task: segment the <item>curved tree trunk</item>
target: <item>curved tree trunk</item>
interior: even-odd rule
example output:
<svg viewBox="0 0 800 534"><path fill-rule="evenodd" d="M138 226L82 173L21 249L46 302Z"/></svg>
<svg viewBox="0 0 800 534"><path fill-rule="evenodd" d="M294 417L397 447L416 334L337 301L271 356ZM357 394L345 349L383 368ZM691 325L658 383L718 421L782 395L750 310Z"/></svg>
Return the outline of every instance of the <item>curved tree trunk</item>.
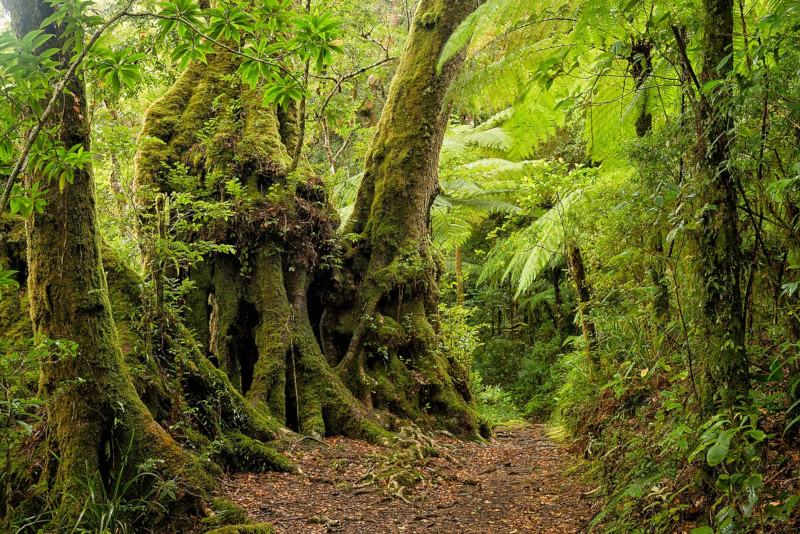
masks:
<svg viewBox="0 0 800 534"><path fill-rule="evenodd" d="M470 403L465 373L437 351L436 327L439 294L436 282L443 264L431 249L428 225L429 210L438 190L438 159L451 108L447 98L449 88L464 59L465 51L450 60L437 72L437 62L445 43L461 22L481 4L480 0L421 0L376 133L366 157L364 175L352 215L345 229L356 240L347 256L346 272L335 296L331 299L322 334L330 338L328 358L339 362L338 370L350 388L369 406L389 409L403 416L416 418L425 413L441 418L455 430L468 433L476 431L476 415Z"/></svg>
<svg viewBox="0 0 800 534"><path fill-rule="evenodd" d="M41 362L40 390L48 403L48 423L55 455L58 459L55 488L64 499L80 495L80 481L99 473L107 483L111 474L119 469L128 444L132 444L127 470L129 476L145 459L158 458L170 474L187 473L194 463L155 421L139 397L125 369L121 347L111 309L105 275L102 265L94 183L91 164L75 171L73 181L60 192L57 183L51 183L46 195L47 205L43 214L35 213L27 223L28 269L28 293L34 333L53 340L67 340L74 343L74 350L61 350L65 345L51 346L50 356ZM83 81L77 76L68 84L69 94L62 95L52 123L47 125L67 148L81 144L88 151L90 130ZM20 36L39 27L52 10L48 3L42 1L2 0L11 14L14 30ZM59 36L62 28L48 28L49 33ZM62 63L70 60L69 54L57 55ZM66 46L65 40L57 37L56 47ZM194 492L199 489L193 481L189 485Z"/></svg>

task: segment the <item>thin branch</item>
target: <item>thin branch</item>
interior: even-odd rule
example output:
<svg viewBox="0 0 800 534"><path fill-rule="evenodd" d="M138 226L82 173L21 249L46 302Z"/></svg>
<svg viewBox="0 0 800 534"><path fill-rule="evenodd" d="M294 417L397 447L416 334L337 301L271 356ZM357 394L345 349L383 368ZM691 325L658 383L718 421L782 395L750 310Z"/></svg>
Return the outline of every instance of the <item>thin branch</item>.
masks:
<svg viewBox="0 0 800 534"><path fill-rule="evenodd" d="M391 61L398 59L393 57L384 59L367 66L361 68L348 74L338 78L336 85L326 99L317 116L321 116L324 112L333 96L336 94L342 83L371 69Z"/></svg>
<svg viewBox="0 0 800 534"><path fill-rule="evenodd" d="M363 33L361 35L362 38L367 41L377 45L382 49L386 58L388 58L390 54L389 47L385 45L376 39L370 36L372 29L370 29L369 32Z"/></svg>
<svg viewBox="0 0 800 534"><path fill-rule="evenodd" d="M30 133L22 152L16 162L11 174L8 179L0 203L0 214L3 213L8 202L13 185L20 174L26 167L29 154L46 121L56 108L56 104L62 93L80 65L84 60L87 54L105 31L125 15L136 0L129 0L124 10L120 11L99 28L87 45L72 63L64 77L54 89L47 107Z"/></svg>
<svg viewBox="0 0 800 534"><path fill-rule="evenodd" d="M671 28L676 40L677 45L686 69L695 85L701 102L709 112L711 108L704 96L702 92L702 87L692 66L691 61L688 56L685 43L679 29L675 26L671 24Z"/></svg>

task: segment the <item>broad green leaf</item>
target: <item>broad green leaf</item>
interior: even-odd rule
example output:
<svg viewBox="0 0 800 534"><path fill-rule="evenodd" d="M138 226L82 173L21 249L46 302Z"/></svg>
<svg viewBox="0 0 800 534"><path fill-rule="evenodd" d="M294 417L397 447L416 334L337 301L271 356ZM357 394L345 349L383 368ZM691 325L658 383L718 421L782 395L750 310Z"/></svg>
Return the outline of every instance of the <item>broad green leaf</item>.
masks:
<svg viewBox="0 0 800 534"><path fill-rule="evenodd" d="M720 433L716 443L707 451L707 462L709 466L716 466L723 462L726 458L730 448L730 442L734 432L730 430Z"/></svg>

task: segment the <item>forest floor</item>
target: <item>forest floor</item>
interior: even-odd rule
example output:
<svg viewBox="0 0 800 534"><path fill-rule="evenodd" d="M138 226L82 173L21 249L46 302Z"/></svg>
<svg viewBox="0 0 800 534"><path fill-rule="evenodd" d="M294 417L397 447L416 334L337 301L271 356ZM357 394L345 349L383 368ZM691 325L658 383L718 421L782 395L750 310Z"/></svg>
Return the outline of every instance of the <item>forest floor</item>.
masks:
<svg viewBox="0 0 800 534"><path fill-rule="evenodd" d="M346 438L330 438L327 447L307 439L286 452L302 469L303 474L274 473L233 475L222 480L221 496L244 508L253 521L271 523L278 533L521 533L576 534L585 530L596 511L584 494L591 489L582 483L573 468L576 464L570 452L550 439L545 425L521 425L497 427L494 440L485 444L460 441L450 437L438 436L433 444L435 456L414 459L392 447L382 447Z"/></svg>

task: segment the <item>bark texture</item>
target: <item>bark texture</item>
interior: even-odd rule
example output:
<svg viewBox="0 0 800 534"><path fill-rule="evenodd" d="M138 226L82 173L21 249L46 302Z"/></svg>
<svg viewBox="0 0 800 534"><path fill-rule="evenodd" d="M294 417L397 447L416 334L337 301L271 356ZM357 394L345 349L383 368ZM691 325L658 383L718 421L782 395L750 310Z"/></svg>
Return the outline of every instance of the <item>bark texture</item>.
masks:
<svg viewBox="0 0 800 534"><path fill-rule="evenodd" d="M570 273L575 286L578 303L578 308L587 358L593 370L599 368L599 359L597 351L597 335L595 325L591 317L591 310L592 292L590 283L587 279L585 266L580 248L573 244L567 244L567 256Z"/></svg>
<svg viewBox="0 0 800 534"><path fill-rule="evenodd" d="M428 226L430 206L438 191L438 159L451 107L446 94L466 55L458 54L437 71L437 62L445 43L460 23L482 3L478 0L422 0L418 6L403 55L392 84L375 136L367 153L363 180L345 232L355 241L346 258L346 267L335 295L331 297L322 330L328 359L335 362L349 387L369 406L385 408L406 417L417 418L426 414L460 432L475 433L477 422L463 370L436 349L436 322L439 294L436 282L443 263L431 249Z"/></svg>
<svg viewBox="0 0 800 534"><path fill-rule="evenodd" d="M698 279L701 284L703 332L706 341L703 376L703 404L708 411L735 406L738 397L746 396L749 389L748 364L745 346L745 316L741 293L742 259L738 215L738 201L735 182L728 165L729 153L729 114L724 110L725 94L716 94L715 98L702 101L699 113L696 164L700 205L706 207L702 217L702 225L697 237L698 249ZM706 13L702 82L724 78L731 72L733 61L722 62L733 50L733 0L703 0ZM726 91L721 85L715 92Z"/></svg>
<svg viewBox="0 0 800 534"><path fill-rule="evenodd" d="M48 426L57 464L43 474L60 499L80 495L79 481L99 473L105 482L119 468L128 443L132 443L127 476L145 460L151 458L163 460L163 469L170 474L189 473L196 465L155 421L139 397L125 368L119 337L112 314L102 261L93 173L90 165L74 172L74 180L61 191L55 183L49 185L45 214L35 213L27 223L27 245L28 295L33 332L53 340L67 340L75 344L75 352L52 350L49 358L41 362L40 393L48 399ZM88 114L83 80L78 76L68 84L69 94L62 95L52 122L47 126L66 147L81 145L90 150ZM52 8L43 1L2 0L11 14L14 30L20 36L39 27L42 21L52 13ZM202 476L197 472L184 478L193 493L201 489L195 477ZM63 37L45 46L66 46ZM62 53L56 56L64 63L69 62L70 55ZM52 27L47 32L60 36L62 29Z"/></svg>
<svg viewBox="0 0 800 534"><path fill-rule="evenodd" d="M390 437L370 418L332 370L321 351L311 320L313 316L317 325L322 311L315 298L315 277L322 266L321 258L332 253L335 223L321 184L301 159L296 173L289 173L293 162L287 147L294 149L301 138L296 106L284 110L262 105L263 92L242 84L237 73L239 59L224 50L209 57L208 64L191 64L171 89L148 110L140 140L136 176L139 190L152 189L161 194L188 191L206 201L232 200L225 183L235 179L246 190L243 198L235 199L234 216L225 221L213 221L197 234L179 236L186 240L203 239L234 246L235 254L212 254L188 274L197 287L187 298L190 309L186 322L200 342L206 355L223 370L257 413L303 434L316 435L343 433L378 440Z"/></svg>

